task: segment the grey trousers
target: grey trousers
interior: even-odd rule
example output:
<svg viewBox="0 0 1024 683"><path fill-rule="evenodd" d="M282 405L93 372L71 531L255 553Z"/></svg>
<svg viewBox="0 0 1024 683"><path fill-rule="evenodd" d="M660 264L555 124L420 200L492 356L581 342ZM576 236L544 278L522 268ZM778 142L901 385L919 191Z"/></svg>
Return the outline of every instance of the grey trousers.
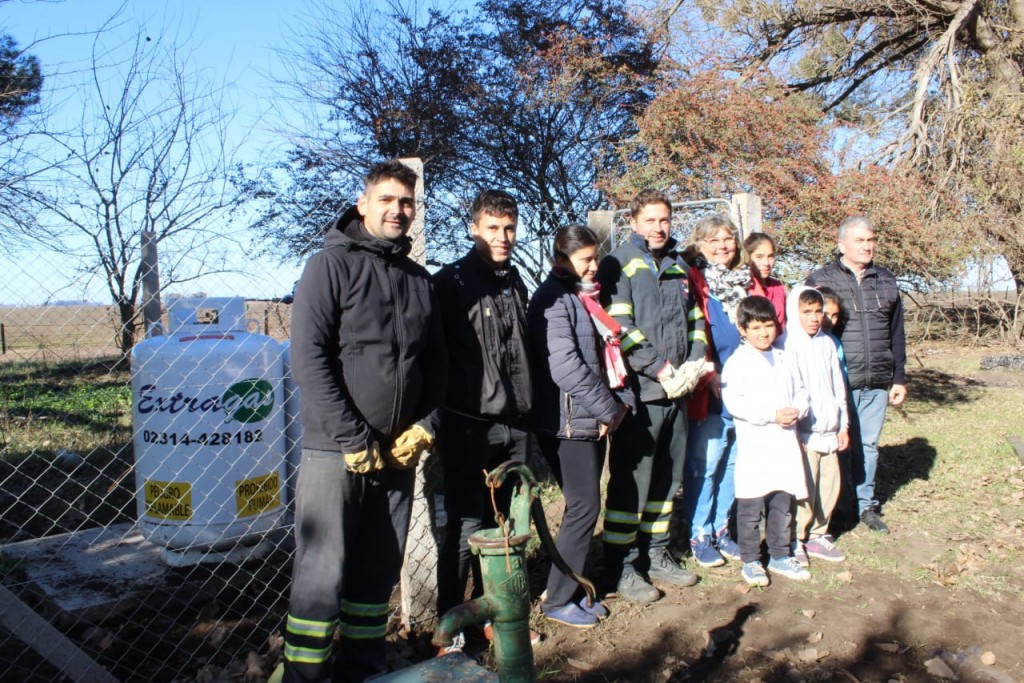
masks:
<svg viewBox="0 0 1024 683"><path fill-rule="evenodd" d="M310 681L360 681L386 669L385 641L391 593L399 578L409 524L415 471L384 470L367 476L348 473L341 453L304 449L297 481L295 531L297 548L293 568L288 619L285 630L285 682ZM335 627L340 631L340 647L332 667L332 643Z"/></svg>

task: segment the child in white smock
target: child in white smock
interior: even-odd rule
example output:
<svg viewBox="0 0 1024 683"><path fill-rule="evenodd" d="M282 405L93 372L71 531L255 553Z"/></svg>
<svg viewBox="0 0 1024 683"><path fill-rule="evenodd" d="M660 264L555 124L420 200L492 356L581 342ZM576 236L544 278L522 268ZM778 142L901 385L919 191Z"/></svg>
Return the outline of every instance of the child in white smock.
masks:
<svg viewBox="0 0 1024 683"><path fill-rule="evenodd" d="M737 325L746 342L730 357L723 369L721 387L723 401L735 420L737 447L735 482L737 505L737 538L743 563L741 574L749 585L768 586L769 580L761 561L760 521L766 513L765 534L770 557L768 571L797 581L810 578L809 571L797 563L791 554L791 511L794 499L804 499L807 493L802 454L797 435L797 424L809 411L809 399L796 365L790 361L782 350L772 347L777 335L775 309L765 297L751 296L740 302L737 312Z"/></svg>

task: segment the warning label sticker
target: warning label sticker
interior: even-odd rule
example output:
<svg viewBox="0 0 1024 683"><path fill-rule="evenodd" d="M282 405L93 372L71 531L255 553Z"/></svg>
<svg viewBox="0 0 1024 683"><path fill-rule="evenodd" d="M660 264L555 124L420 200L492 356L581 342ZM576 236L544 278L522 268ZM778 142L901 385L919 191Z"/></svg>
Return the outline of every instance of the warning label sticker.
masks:
<svg viewBox="0 0 1024 683"><path fill-rule="evenodd" d="M236 500L238 517L244 517L259 514L280 507L281 503L281 484L279 474L275 472L267 475L236 481Z"/></svg>
<svg viewBox="0 0 1024 683"><path fill-rule="evenodd" d="M160 519L183 521L191 519L193 513L191 492L192 486L190 482L166 482L151 480L146 480L144 484L145 516Z"/></svg>

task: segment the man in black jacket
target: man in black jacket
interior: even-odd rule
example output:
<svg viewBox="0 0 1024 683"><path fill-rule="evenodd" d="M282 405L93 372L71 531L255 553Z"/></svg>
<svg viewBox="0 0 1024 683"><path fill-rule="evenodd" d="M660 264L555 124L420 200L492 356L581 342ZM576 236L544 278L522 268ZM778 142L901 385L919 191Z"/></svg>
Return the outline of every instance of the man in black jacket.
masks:
<svg viewBox="0 0 1024 683"><path fill-rule="evenodd" d="M463 258L444 267L434 276L450 360L448 387L438 449L445 469L445 506L448 520L439 551L437 612L441 614L464 601L469 572L473 570L475 594L481 590L479 567L470 553L468 537L485 526L494 526L489 493L484 484L482 470L490 470L508 459L525 462L533 441L526 425L532 398L525 323L527 291L510 258L515 242L519 208L511 195L499 190L484 190L472 203L470 233L475 245Z"/></svg>
<svg viewBox="0 0 1024 683"><path fill-rule="evenodd" d="M359 681L386 669L384 645L391 592L399 576L409 522L415 467L420 456L431 447L438 426L446 376L446 355L437 307L428 272L409 258L410 242L407 234L415 213L415 172L395 160L374 165L365 178L365 190L358 202L327 229L324 248L310 258L296 289L292 320L292 368L301 393L302 457L296 490L296 551L285 636L284 681L338 681ZM333 672L330 664L334 629L342 636Z"/></svg>
<svg viewBox="0 0 1024 683"><path fill-rule="evenodd" d="M880 517L874 487L878 458L878 444L888 404L899 406L907 396L905 373L906 352L902 301L896 280L890 271L874 264L873 257L876 244L876 231L870 220L863 216L853 216L842 221L839 227L838 242L839 255L834 262L812 273L805 282L812 286L822 285L832 288L842 300L841 317L836 329L843 346L848 370L854 420L851 429L850 463L857 495L860 521L873 531L888 533L890 529Z"/></svg>

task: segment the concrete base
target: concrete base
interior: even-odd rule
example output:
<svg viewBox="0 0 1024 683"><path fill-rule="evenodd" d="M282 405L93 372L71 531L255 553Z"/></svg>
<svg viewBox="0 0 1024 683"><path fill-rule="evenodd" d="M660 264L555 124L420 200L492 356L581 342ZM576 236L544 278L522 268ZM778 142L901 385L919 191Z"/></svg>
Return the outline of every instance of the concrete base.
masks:
<svg viewBox="0 0 1024 683"><path fill-rule="evenodd" d="M71 617L75 620L98 621L110 615L116 604L132 603L136 590L140 594L164 583L171 570L159 558L160 548L145 541L133 524L124 523L0 546L0 555L22 561L21 568L27 576L26 587L41 604L43 615L49 618Z"/></svg>

